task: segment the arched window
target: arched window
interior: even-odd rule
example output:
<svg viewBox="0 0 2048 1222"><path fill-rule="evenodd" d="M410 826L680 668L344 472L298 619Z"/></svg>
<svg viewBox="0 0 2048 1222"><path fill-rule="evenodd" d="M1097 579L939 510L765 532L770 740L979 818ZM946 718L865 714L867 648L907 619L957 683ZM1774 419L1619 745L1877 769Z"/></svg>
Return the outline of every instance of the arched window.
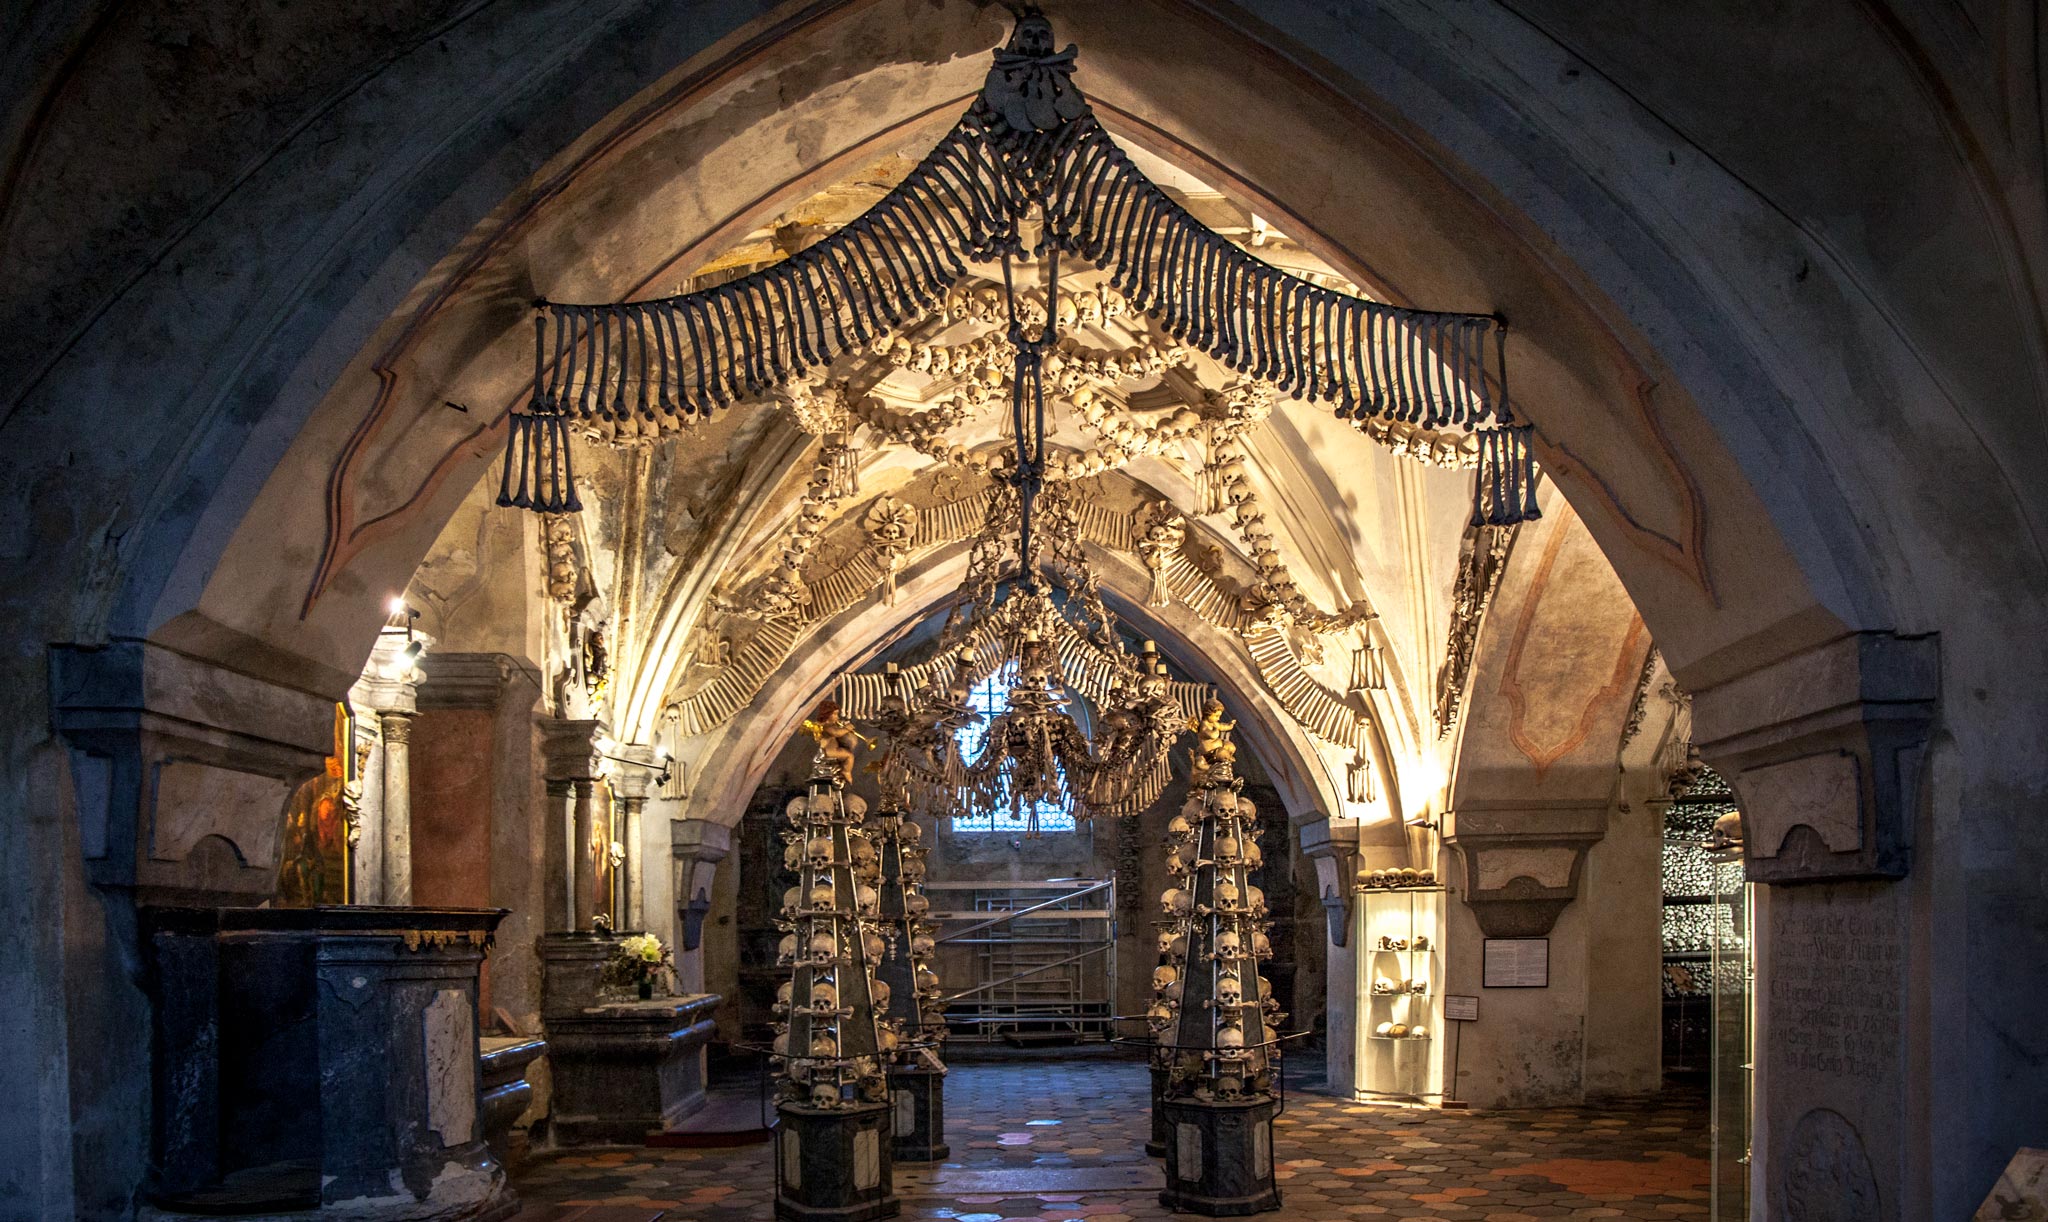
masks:
<svg viewBox="0 0 2048 1222"><path fill-rule="evenodd" d="M956 733L962 757L970 763L975 761L989 722L1008 709L1008 692L1016 673L1014 660L975 685L970 694L970 703L983 720ZM993 810L982 810L954 817L952 827L956 833L1025 833L1029 828L1032 810L1021 805L1013 809L1006 796ZM1042 833L1075 831L1077 824L1070 804L1054 802L1035 803L1037 828Z"/></svg>

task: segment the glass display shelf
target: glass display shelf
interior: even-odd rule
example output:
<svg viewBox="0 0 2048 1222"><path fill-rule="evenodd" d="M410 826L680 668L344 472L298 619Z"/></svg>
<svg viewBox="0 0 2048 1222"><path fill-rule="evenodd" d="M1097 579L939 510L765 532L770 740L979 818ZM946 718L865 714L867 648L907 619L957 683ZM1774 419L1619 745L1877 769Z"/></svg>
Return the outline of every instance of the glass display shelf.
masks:
<svg viewBox="0 0 2048 1222"><path fill-rule="evenodd" d="M1355 887L1352 938L1357 951L1359 1000L1356 1012L1354 1098L1377 1103L1424 1104L1442 1097L1442 1054L1435 1036L1441 1031L1442 917L1446 886L1434 884L1398 887ZM1381 1035L1377 1029L1388 1024L1424 1028L1425 1035Z"/></svg>

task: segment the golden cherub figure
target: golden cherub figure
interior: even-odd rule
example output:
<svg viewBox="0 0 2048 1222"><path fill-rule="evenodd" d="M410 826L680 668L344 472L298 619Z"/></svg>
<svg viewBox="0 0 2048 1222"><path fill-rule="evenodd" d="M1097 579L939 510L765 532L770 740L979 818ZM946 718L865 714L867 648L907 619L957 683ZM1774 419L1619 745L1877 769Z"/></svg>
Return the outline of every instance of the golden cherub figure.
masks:
<svg viewBox="0 0 2048 1222"><path fill-rule="evenodd" d="M1212 696L1207 703L1201 716L1187 721L1184 726L1197 736L1191 759L1193 775L1191 782L1199 787L1213 779L1221 780L1230 776L1236 751L1235 744L1229 739L1236 722L1223 719L1224 708L1219 698Z"/></svg>
<svg viewBox="0 0 2048 1222"><path fill-rule="evenodd" d="M852 723L844 717L836 702L828 700L820 705L814 718L803 721L802 728L817 741L820 765L830 769L836 784L843 786L852 782L856 743L860 738Z"/></svg>

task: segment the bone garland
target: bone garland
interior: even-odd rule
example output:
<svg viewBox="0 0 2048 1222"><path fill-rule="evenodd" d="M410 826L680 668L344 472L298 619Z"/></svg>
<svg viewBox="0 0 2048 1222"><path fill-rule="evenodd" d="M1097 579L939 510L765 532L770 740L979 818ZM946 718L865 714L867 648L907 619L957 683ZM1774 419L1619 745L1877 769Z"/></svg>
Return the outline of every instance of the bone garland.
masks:
<svg viewBox="0 0 2048 1222"><path fill-rule="evenodd" d="M1440 737L1449 733L1457 724L1471 667L1480 623L1502 576L1517 531L1511 528L1472 524L1462 539L1459 571L1454 583L1451 616L1445 659L1437 675L1434 711Z"/></svg>
<svg viewBox="0 0 2048 1222"><path fill-rule="evenodd" d="M781 562L741 613L753 618L785 618L798 615L813 598L805 583L803 569L820 538L831 512L847 494L843 470L846 443L844 434L832 434L821 445L818 460L808 480L782 553Z"/></svg>
<svg viewBox="0 0 2048 1222"><path fill-rule="evenodd" d="M1294 580L1275 543L1273 531L1257 501L1244 463L1246 455L1241 443L1234 436L1216 447L1215 454L1222 462L1214 469L1232 520L1260 575L1256 593L1284 610L1288 618L1313 632L1337 632L1378 616L1368 600L1360 600L1332 614L1315 606Z"/></svg>
<svg viewBox="0 0 2048 1222"><path fill-rule="evenodd" d="M893 1036L877 1025L873 941L880 937L878 888L855 877L855 852L874 853L860 824L866 807L861 798L846 794L822 759L804 795L790 800L786 813L793 830L785 834L785 864L797 874L797 884L785 892L778 963L790 969L791 977L778 996L774 1067L778 1074L778 1105L831 1109L887 1100L884 1060Z"/></svg>
<svg viewBox="0 0 2048 1222"><path fill-rule="evenodd" d="M1036 219L1035 254L1077 256L1111 272L1110 285L1175 339L1304 401L1322 401L1359 428L1374 419L1498 434L1481 442L1474 519L1500 525L1535 515L1533 457L1506 393L1504 323L1488 315L1414 311L1338 292L1271 267L1207 228L1142 173L1101 126L1070 79L1072 56L1036 53L1049 40L1043 18L1027 15L997 57L983 95L899 185L841 229L779 263L698 292L646 302L577 306L539 302L531 397L512 418L499 503L556 512L576 507L567 451L567 424L607 425L636 437L673 431L692 418L750 399L893 331L938 304L974 261L1025 254L1026 220Z"/></svg>

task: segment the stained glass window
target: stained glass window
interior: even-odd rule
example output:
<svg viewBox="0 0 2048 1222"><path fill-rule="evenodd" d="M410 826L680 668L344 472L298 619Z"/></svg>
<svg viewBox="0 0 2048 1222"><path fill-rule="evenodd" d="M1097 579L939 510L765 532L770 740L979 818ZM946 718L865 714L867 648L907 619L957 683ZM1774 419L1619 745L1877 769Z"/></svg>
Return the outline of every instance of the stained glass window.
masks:
<svg viewBox="0 0 2048 1222"><path fill-rule="evenodd" d="M976 760L990 721L1008 709L1008 690L1015 679L1015 663L1010 663L976 685L970 693L970 703L983 720L979 723L959 730L956 737L962 757L970 764ZM1023 833L1029 830L1033 810L1031 806L1013 804L1004 799L994 808L955 817L952 822L953 831L971 833ZM1073 831L1077 827L1073 811L1068 803L1042 801L1035 804L1037 828L1042 833Z"/></svg>

